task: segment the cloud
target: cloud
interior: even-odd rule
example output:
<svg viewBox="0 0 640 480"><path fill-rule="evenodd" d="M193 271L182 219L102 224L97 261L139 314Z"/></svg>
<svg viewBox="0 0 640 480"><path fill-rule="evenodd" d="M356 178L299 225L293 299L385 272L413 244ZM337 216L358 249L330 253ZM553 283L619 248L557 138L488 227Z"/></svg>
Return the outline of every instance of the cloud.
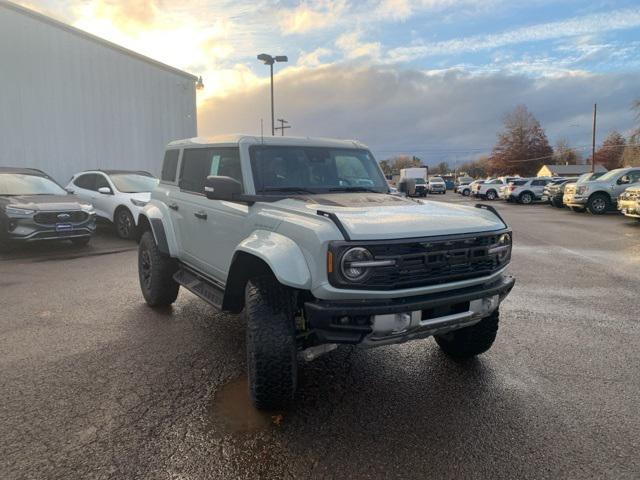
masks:
<svg viewBox="0 0 640 480"><path fill-rule="evenodd" d="M385 66L362 66L348 63L310 69L301 68L281 73L275 79L276 116L285 118L291 122L293 135L356 138L368 144L380 160L396 153L415 154L433 164L443 160L461 162L489 151L493 145L504 114L519 104L525 103L541 122L552 142L559 137L567 137L573 145L588 145L590 136L590 116L594 99L599 99L599 140L612 128L624 132L632 128L634 120L629 104L637 95L637 77L632 74L592 74L559 76L553 79L537 79L522 75L510 75L502 73L475 75L459 70L428 72ZM199 111L199 134L204 135L237 132L259 134L261 117L268 132L270 119L268 84L263 84L201 104Z"/></svg>
<svg viewBox="0 0 640 480"><path fill-rule="evenodd" d="M347 59L353 59L363 57L368 57L376 60L380 56L381 44L378 42L365 42L361 41L361 33L357 31L352 32L341 35L335 42L336 46L341 50Z"/></svg>
<svg viewBox="0 0 640 480"><path fill-rule="evenodd" d="M322 63L321 57L326 57L332 54L331 50L326 48L320 47L310 52L304 53L306 52L301 53L298 58L297 65L304 67L316 67L321 65Z"/></svg>
<svg viewBox="0 0 640 480"><path fill-rule="evenodd" d="M313 6L306 2L291 9L282 9L281 14L282 18L280 22L280 26L282 33L286 35L295 34L302 34L314 30L319 30L328 28L333 26L340 21L346 10L347 4L345 0L320 0L322 1L313 2Z"/></svg>
<svg viewBox="0 0 640 480"><path fill-rule="evenodd" d="M633 28L640 26L640 8L631 8L604 13L597 13L555 22L551 22L515 29L497 34L479 35L437 42L422 42L416 45L399 47L392 49L388 52L389 59L396 62L409 61L428 56L443 55L449 55L495 49L501 47L528 42L548 40L618 30Z"/></svg>

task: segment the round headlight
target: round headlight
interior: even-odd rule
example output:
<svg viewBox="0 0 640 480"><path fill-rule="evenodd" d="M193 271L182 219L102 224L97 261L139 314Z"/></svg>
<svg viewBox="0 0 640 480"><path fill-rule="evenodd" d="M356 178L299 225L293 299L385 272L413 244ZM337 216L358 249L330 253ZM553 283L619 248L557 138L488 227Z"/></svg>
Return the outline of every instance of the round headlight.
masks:
<svg viewBox="0 0 640 480"><path fill-rule="evenodd" d="M504 233L499 237L498 244L502 246L505 245L510 245L511 243L511 237L509 233Z"/></svg>
<svg viewBox="0 0 640 480"><path fill-rule="evenodd" d="M361 262L373 261L373 255L367 249L360 247L348 249L343 255L340 262L342 275L349 281L360 281L368 274L369 268L357 265Z"/></svg>

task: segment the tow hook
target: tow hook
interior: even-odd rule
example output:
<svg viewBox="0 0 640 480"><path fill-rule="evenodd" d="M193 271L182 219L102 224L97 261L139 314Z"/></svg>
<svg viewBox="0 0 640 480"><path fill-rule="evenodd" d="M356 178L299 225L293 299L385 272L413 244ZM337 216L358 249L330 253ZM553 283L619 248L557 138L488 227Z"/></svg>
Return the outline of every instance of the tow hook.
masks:
<svg viewBox="0 0 640 480"><path fill-rule="evenodd" d="M325 354L337 349L337 344L324 344L306 348L298 353L299 358L309 362Z"/></svg>

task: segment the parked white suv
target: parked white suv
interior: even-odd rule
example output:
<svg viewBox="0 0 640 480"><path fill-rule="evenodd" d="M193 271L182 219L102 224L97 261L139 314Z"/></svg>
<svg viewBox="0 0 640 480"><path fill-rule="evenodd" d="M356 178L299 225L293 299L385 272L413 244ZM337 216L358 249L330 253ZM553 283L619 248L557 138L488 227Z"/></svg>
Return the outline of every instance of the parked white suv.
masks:
<svg viewBox="0 0 640 480"><path fill-rule="evenodd" d="M509 183L501 193L501 197L508 201L515 201L524 204L530 204L536 201L541 200L546 186L554 180L548 177L534 177L536 178L524 179L516 179Z"/></svg>
<svg viewBox="0 0 640 480"><path fill-rule="evenodd" d="M150 199L150 193L158 183L158 179L146 172L119 170L94 170L78 173L73 176L66 188L67 191L92 204L98 217L114 223L118 236L125 239L134 239L137 234L137 222L142 209Z"/></svg>
<svg viewBox="0 0 640 480"><path fill-rule="evenodd" d="M245 312L247 331L246 343L249 390L254 404L260 408L279 408L293 399L297 380L298 358L308 361L343 344L373 347L433 336L444 353L456 357L472 357L489 349L497 336L500 304L516 281L505 273L511 257L511 231L493 208L481 205L474 207L418 200L390 195L383 173L367 147L355 141L285 137L228 136L214 139L193 139L171 142L166 153L161 181L139 219L145 231L139 243L139 277L142 293L149 306L169 305L176 300L180 285L220 310L236 313Z"/></svg>
<svg viewBox="0 0 640 480"><path fill-rule="evenodd" d="M433 176L428 179L428 189L429 193L433 194L437 193L442 194L446 194L446 183L442 178L437 176Z"/></svg>
<svg viewBox="0 0 640 480"><path fill-rule="evenodd" d="M499 192L500 187L506 185L510 182L519 178L520 177L501 177L487 180L483 183L474 185L472 192L471 192L473 196L482 198L488 200L494 200L498 198Z"/></svg>

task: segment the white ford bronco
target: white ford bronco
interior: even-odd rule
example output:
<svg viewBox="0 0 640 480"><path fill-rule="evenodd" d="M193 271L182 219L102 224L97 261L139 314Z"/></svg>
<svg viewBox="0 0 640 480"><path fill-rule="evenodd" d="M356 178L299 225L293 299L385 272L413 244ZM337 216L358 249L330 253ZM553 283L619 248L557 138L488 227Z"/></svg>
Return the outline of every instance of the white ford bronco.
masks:
<svg viewBox="0 0 640 480"><path fill-rule="evenodd" d="M281 408L293 399L296 388L298 360L310 360L343 344L373 347L433 336L444 353L456 357L469 357L487 351L494 342L498 327L499 306L516 282L504 273L511 258L512 232L494 209L481 205L474 207L411 199L390 195L386 179L368 148L356 141L284 137L231 136L208 139L197 138L172 142L167 147L160 182L140 216L139 277L143 296L150 307L165 306L175 302L180 285L221 311L245 314L247 325L247 367L251 399L258 408Z"/></svg>

